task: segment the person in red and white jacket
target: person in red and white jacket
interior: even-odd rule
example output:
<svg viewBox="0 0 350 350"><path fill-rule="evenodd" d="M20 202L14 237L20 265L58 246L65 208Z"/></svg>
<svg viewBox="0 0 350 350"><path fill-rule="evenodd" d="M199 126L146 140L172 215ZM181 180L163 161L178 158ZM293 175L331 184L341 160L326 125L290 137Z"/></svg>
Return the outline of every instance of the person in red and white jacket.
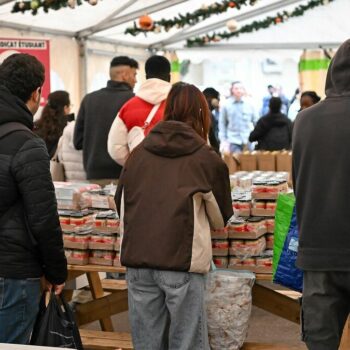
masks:
<svg viewBox="0 0 350 350"><path fill-rule="evenodd" d="M141 86L135 97L131 99L122 107L112 125L108 137L108 153L119 165L124 165L131 151L128 145L128 134L131 129L136 126L143 127L147 118L150 114L154 106L160 104L153 118L147 128L145 128L145 137L157 123L163 119L165 105L165 101L171 88L170 79L170 74L171 68L170 63L165 57L156 55L149 58L145 64L146 80Z"/></svg>

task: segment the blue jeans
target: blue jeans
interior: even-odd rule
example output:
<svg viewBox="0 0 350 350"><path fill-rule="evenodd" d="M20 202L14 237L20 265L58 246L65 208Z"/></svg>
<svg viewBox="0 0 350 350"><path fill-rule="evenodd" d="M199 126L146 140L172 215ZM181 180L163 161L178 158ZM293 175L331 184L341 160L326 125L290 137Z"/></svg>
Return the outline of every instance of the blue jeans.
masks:
<svg viewBox="0 0 350 350"><path fill-rule="evenodd" d="M241 153L243 151L244 145L241 145L230 143L230 152L233 153Z"/></svg>
<svg viewBox="0 0 350 350"><path fill-rule="evenodd" d="M14 279L0 278L0 343L28 344L33 327L38 311L40 296L40 278L18 279L19 280Z"/></svg>
<svg viewBox="0 0 350 350"><path fill-rule="evenodd" d="M131 324L133 343L135 350L209 350L208 335L205 309L204 304L205 275L185 272L165 271L150 269L140 269L128 268L127 272L129 307L129 315Z"/></svg>

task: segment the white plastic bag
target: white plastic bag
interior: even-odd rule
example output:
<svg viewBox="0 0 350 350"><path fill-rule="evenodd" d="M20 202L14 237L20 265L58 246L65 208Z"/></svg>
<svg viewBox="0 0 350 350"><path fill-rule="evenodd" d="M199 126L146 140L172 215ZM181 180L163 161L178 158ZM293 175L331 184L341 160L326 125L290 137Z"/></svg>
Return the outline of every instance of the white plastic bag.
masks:
<svg viewBox="0 0 350 350"><path fill-rule="evenodd" d="M237 350L241 348L246 338L247 334L252 304L252 289L255 279L255 275L247 271L235 271L216 269L208 274L206 297L207 315L209 338L210 345L212 350Z"/></svg>

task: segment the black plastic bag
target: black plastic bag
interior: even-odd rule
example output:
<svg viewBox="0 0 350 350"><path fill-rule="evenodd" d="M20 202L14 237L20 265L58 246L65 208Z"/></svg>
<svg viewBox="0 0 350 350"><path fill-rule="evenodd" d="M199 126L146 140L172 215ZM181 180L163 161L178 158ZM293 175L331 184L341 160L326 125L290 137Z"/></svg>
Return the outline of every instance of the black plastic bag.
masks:
<svg viewBox="0 0 350 350"><path fill-rule="evenodd" d="M31 338L30 344L33 345L66 348L71 348L79 350L83 350L83 348L79 332L76 322L75 322L73 313L69 306L65 301L62 296L56 296L53 291L50 294L50 300L46 308L45 303L45 298L46 292L44 292L41 298L38 315L36 320ZM61 306L58 299L61 299L62 307Z"/></svg>

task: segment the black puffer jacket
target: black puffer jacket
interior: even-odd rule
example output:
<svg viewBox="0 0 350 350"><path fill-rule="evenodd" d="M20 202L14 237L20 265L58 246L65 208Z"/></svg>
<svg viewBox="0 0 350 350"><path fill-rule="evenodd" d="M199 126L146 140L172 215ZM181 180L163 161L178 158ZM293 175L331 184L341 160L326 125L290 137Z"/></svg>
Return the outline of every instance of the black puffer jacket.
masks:
<svg viewBox="0 0 350 350"><path fill-rule="evenodd" d="M276 114L268 114L260 119L257 124L255 128L251 133L249 139L250 142L257 141L258 143L255 149L262 150L275 151L285 149L291 149L292 131L292 122L283 114L278 113Z"/></svg>
<svg viewBox="0 0 350 350"><path fill-rule="evenodd" d="M30 131L33 127L33 118L30 112L22 101L13 95L5 88L0 86L0 127L7 122L17 122L29 127L29 131L14 131L0 139L0 277L20 279L40 277L44 274L48 281L54 284L60 284L65 281L67 274L67 265L64 253L62 235L58 218L55 194L49 168L49 158L44 141Z"/></svg>

